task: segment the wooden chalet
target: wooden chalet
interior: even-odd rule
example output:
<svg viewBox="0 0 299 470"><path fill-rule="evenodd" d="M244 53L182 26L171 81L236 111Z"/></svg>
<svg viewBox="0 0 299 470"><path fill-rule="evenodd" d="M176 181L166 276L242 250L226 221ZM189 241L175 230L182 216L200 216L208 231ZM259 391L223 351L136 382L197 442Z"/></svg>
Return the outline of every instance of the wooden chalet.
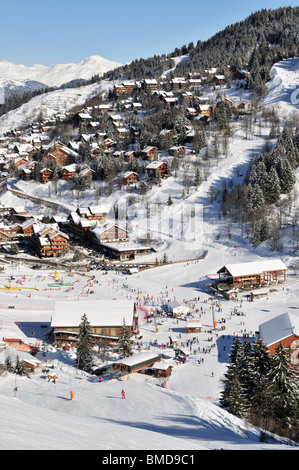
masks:
<svg viewBox="0 0 299 470"><path fill-rule="evenodd" d="M121 183L124 185L132 185L137 183L138 179L138 175L137 173L132 171L128 171L121 175Z"/></svg>
<svg viewBox="0 0 299 470"><path fill-rule="evenodd" d="M55 140L49 143L50 144L43 145L42 150L43 154L46 155L55 151L60 148L63 148L64 146L64 144L60 141L55 141Z"/></svg>
<svg viewBox="0 0 299 470"><path fill-rule="evenodd" d="M158 149L157 147L153 146L149 146L142 150L142 153L144 157L150 159L148 160L152 160L157 157Z"/></svg>
<svg viewBox="0 0 299 470"><path fill-rule="evenodd" d="M202 82L202 80L198 78L189 78L189 86L192 87L200 87Z"/></svg>
<svg viewBox="0 0 299 470"><path fill-rule="evenodd" d="M33 173L32 168L22 168L21 173L21 177L24 181L28 181L32 179L33 174L31 173Z"/></svg>
<svg viewBox="0 0 299 470"><path fill-rule="evenodd" d="M43 229L38 230L40 231L35 232L32 238L37 254L41 257L57 257L62 255L66 253L69 249L69 236L62 232L51 227Z"/></svg>
<svg viewBox="0 0 299 470"><path fill-rule="evenodd" d="M170 376L173 368L173 365L167 364L169 363L164 362L160 361L162 362L156 362L149 368L155 377L160 378L166 378Z"/></svg>
<svg viewBox="0 0 299 470"><path fill-rule="evenodd" d="M144 89L154 91L158 89L158 83L156 79L144 79L142 82L142 86Z"/></svg>
<svg viewBox="0 0 299 470"><path fill-rule="evenodd" d="M186 152L186 147L181 145L182 146L173 146L169 148L169 154L172 156L178 157L182 157L185 156Z"/></svg>
<svg viewBox="0 0 299 470"><path fill-rule="evenodd" d="M171 80L171 85L173 90L181 90L186 88L187 87L187 83L185 79L183 78L176 77Z"/></svg>
<svg viewBox="0 0 299 470"><path fill-rule="evenodd" d="M152 248L149 246L145 246L127 242L116 243L116 242L111 243L107 243L101 242L100 249L103 254L109 258L117 260L121 262L124 262L137 259L151 253Z"/></svg>
<svg viewBox="0 0 299 470"><path fill-rule="evenodd" d="M40 170L40 174L41 182L45 183L49 182L52 178L52 174L53 174L52 170L48 168L42 168L44 169Z"/></svg>
<svg viewBox="0 0 299 470"><path fill-rule="evenodd" d="M78 207L76 211L77 214L81 217L83 217L89 220L92 220L99 221L101 224L106 222L106 218L108 211L108 209L104 206L99 205L99 206Z"/></svg>
<svg viewBox="0 0 299 470"><path fill-rule="evenodd" d="M72 120L73 125L78 126L85 123L88 124L91 120L92 122L92 117L90 113L86 111L76 113L73 117Z"/></svg>
<svg viewBox="0 0 299 470"><path fill-rule="evenodd" d="M202 331L202 324L200 320L190 319L187 322L186 329L187 327L187 333L198 333Z"/></svg>
<svg viewBox="0 0 299 470"><path fill-rule="evenodd" d="M138 317L135 305L133 301L125 300L98 300L94 301L84 300L78 301L67 301L69 302L59 301L55 302L51 323L51 327L54 335L54 343L61 347L66 343L73 347L77 345L80 324L85 313L92 328L92 340L96 345L101 341L113 342L118 341L122 334L123 324L125 323L131 335L138 333Z"/></svg>
<svg viewBox="0 0 299 470"><path fill-rule="evenodd" d="M95 173L95 171L88 167L83 169L79 172L79 176L85 180L87 182L91 182L92 179Z"/></svg>
<svg viewBox="0 0 299 470"><path fill-rule="evenodd" d="M250 75L248 71L242 70L237 70L235 71L233 76L234 80L243 80L245 79Z"/></svg>
<svg viewBox="0 0 299 470"><path fill-rule="evenodd" d="M28 164L28 158L24 157L19 157L21 158L16 159L14 163L15 166L18 167L19 167L26 164L27 162Z"/></svg>
<svg viewBox="0 0 299 470"><path fill-rule="evenodd" d="M131 159L135 156L135 151L132 150L130 151L125 152L124 157L125 161L129 161Z"/></svg>
<svg viewBox="0 0 299 470"><path fill-rule="evenodd" d="M28 237L33 235L34 231L33 227L36 222L35 219L30 219L28 220L27 220L21 224L21 232L24 236Z"/></svg>
<svg viewBox="0 0 299 470"><path fill-rule="evenodd" d="M89 240L92 229L94 229L96 225L96 221L92 220L89 220L85 217L81 217L75 212L71 212L67 218L68 224L67 226L70 232L77 236L81 239L87 241Z"/></svg>
<svg viewBox="0 0 299 470"><path fill-rule="evenodd" d="M126 80L128 81L124 81L123 84L125 90L125 94L128 96L131 96L135 87L136 87L136 82L133 80Z"/></svg>
<svg viewBox="0 0 299 470"><path fill-rule="evenodd" d="M259 334L268 348L269 353L271 356L275 355L275 350L281 343L287 352L285 353L290 353L291 362L295 365L299 367L299 318L295 315L287 313L284 313L259 325Z"/></svg>
<svg viewBox="0 0 299 470"><path fill-rule="evenodd" d="M160 173L161 177L165 177L168 176L167 165L165 162L157 161L153 161L148 165L146 167L146 171L148 175L148 177L156 177L157 173Z"/></svg>
<svg viewBox="0 0 299 470"><path fill-rule="evenodd" d="M114 85L114 94L115 98L119 98L118 97L125 94L125 86L122 84L116 84L118 85Z"/></svg>
<svg viewBox="0 0 299 470"><path fill-rule="evenodd" d="M220 85L224 85L226 83L226 79L224 75L214 75L213 79L212 80L214 84L219 86Z"/></svg>
<svg viewBox="0 0 299 470"><path fill-rule="evenodd" d="M64 146L60 148L59 148L51 153L49 153L44 157L44 161L46 162L53 163L58 165L65 166L75 163L78 156L78 153L69 148L65 146Z"/></svg>
<svg viewBox="0 0 299 470"><path fill-rule="evenodd" d="M114 95L116 98L121 95L131 96L136 85L136 82L133 80L128 80L114 86Z"/></svg>
<svg viewBox="0 0 299 470"><path fill-rule="evenodd" d="M190 350L184 347L177 347L175 348L174 349L175 355L175 359L181 362L187 362L191 353Z"/></svg>
<svg viewBox="0 0 299 470"><path fill-rule="evenodd" d="M115 130L115 137L118 138L122 138L128 135L129 134L129 130L127 128L123 127L116 127Z"/></svg>
<svg viewBox="0 0 299 470"><path fill-rule="evenodd" d="M13 216L20 216L20 215L24 216L26 215L26 211L24 207L16 206L15 206L10 209L10 215Z"/></svg>
<svg viewBox="0 0 299 470"><path fill-rule="evenodd" d="M155 363L160 362L161 358L158 353L148 351L146 352L141 352L125 358L116 361L111 364L112 371L120 371L129 374L139 372L143 372L147 369L153 366Z"/></svg>
<svg viewBox="0 0 299 470"><path fill-rule="evenodd" d="M75 163L66 166L61 169L61 174L62 178L66 180L73 179L76 171L76 165Z"/></svg>
<svg viewBox="0 0 299 470"><path fill-rule="evenodd" d="M198 111L200 115L205 116L209 119L211 118L212 112L212 106L208 104L202 104L198 106Z"/></svg>
<svg viewBox="0 0 299 470"><path fill-rule="evenodd" d="M106 104L101 104L97 106L97 108L101 114L106 113L112 110L113 108L113 104L111 103L104 103Z"/></svg>
<svg viewBox="0 0 299 470"><path fill-rule="evenodd" d="M89 220L95 220L100 222L101 224L106 222L106 218L108 210L106 207L102 206L88 206L88 209L89 211L86 216L88 219Z"/></svg>
<svg viewBox="0 0 299 470"><path fill-rule="evenodd" d="M274 283L282 282L286 283L286 274L287 268L283 262L278 259L268 260L230 265L223 266L222 268L217 271L218 277L218 284L222 283L232 288L247 288L251 289L254 287L260 287Z"/></svg>
<svg viewBox="0 0 299 470"><path fill-rule="evenodd" d="M0 241L10 241L15 240L18 236L21 230L21 225L20 223L16 223L10 226L5 226L0 228Z"/></svg>
<svg viewBox="0 0 299 470"><path fill-rule="evenodd" d="M110 148L115 146L115 141L109 138L105 138L102 142L99 142L99 148L105 151L109 150Z"/></svg>
<svg viewBox="0 0 299 470"><path fill-rule="evenodd" d="M97 227L92 231L95 240L99 243L103 243L124 242L128 242L129 238L129 236L128 231L124 228L116 224L103 228Z"/></svg>

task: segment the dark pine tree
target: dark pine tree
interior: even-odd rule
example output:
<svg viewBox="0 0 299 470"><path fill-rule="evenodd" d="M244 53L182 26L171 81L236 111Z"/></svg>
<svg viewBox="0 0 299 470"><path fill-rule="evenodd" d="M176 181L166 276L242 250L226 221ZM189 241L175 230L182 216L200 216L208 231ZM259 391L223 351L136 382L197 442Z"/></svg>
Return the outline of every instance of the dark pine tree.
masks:
<svg viewBox="0 0 299 470"><path fill-rule="evenodd" d="M92 329L85 313L81 318L81 322L79 326L79 331L77 347L77 367L85 371L89 371L92 366L93 358L92 350L93 346L92 339Z"/></svg>
<svg viewBox="0 0 299 470"><path fill-rule="evenodd" d="M294 426L298 428L298 407L299 403L298 396L299 389L298 384L298 374L295 370L291 362L290 355L281 343L276 349L273 358L272 366L267 376L270 394L273 417L278 427L278 431L284 434L292 433L292 427Z"/></svg>
<svg viewBox="0 0 299 470"><path fill-rule="evenodd" d="M128 326L126 324L125 319L123 319L123 325L121 330L121 334L119 339L118 348L119 355L122 357L127 357L132 356L133 352L132 351L132 343L130 330Z"/></svg>

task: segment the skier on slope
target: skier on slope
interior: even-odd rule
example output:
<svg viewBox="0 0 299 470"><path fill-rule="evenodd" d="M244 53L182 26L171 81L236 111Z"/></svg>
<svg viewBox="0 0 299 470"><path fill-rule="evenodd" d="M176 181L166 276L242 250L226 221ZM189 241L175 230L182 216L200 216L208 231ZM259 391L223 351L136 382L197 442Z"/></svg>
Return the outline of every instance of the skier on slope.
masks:
<svg viewBox="0 0 299 470"><path fill-rule="evenodd" d="M126 398L125 393L126 392L122 389L121 393L122 397L122 399L125 399Z"/></svg>

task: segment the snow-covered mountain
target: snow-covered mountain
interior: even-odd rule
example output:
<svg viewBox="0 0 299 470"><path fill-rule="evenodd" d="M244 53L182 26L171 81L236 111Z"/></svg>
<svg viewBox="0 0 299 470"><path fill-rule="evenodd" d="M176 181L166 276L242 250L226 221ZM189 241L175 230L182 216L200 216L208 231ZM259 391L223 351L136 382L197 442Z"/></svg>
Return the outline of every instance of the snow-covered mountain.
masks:
<svg viewBox="0 0 299 470"><path fill-rule="evenodd" d="M5 98L9 97L16 94L21 94L25 92L32 92L46 88L44 84L33 80L6 80L0 82L5 91Z"/></svg>
<svg viewBox="0 0 299 470"><path fill-rule="evenodd" d="M15 80L20 81L28 80L35 81L50 87L57 87L77 79L88 79L97 74L101 77L104 73L123 65L119 63L105 59L97 55L93 55L77 63L62 64L58 64L50 67L39 64L28 66L20 64L14 64L6 60L0 61L0 80L4 81L8 80L13 81Z"/></svg>

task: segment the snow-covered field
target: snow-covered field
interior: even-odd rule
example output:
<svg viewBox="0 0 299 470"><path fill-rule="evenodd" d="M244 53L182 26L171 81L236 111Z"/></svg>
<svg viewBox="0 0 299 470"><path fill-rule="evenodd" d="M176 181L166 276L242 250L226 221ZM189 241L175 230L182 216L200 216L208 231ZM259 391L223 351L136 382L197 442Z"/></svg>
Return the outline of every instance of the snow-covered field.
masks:
<svg viewBox="0 0 299 470"><path fill-rule="evenodd" d="M186 245L171 237L165 237L163 248L170 259L190 259L208 250L205 260L190 261L157 267L127 276L110 271L105 275L100 271L91 272L98 282L87 285L89 278L74 272L72 277L67 273L58 273L65 282L73 282L73 289L63 287L50 290L49 283L53 282L53 272L27 270L23 267L7 268L0 278L0 288L8 284L39 289L8 292L0 289L0 337L20 337L35 342L37 338L43 341L47 329L39 327L50 323L55 300L135 299L140 303L139 322L143 348L163 352L174 368L165 388L161 379L135 374L121 381L110 375L104 375L101 384L96 377L76 372L74 351L63 351L48 347L37 356L43 363L30 379L7 374L0 378L1 421L0 449L30 449L171 450L253 449L266 450L296 449L284 444L259 442L259 432L223 410L218 405L221 388L221 379L228 363L228 355L233 338L248 333L252 339L260 324L284 312L299 315L299 282L291 268L288 272L287 285L277 285L277 291L260 300L238 302L220 301L221 305L214 310L219 329L214 332L211 304L204 285L208 282L207 274L213 274L225 264L281 257L288 267L299 259L291 252L273 253L265 243L254 250L232 227L231 239L228 237L226 223L219 217L217 204L210 202L210 187L221 187L222 183L243 174L253 155L262 149L270 129L263 129L261 136L257 128L250 140L244 138L244 130L237 126L227 158L221 158L218 165L211 168L206 181L182 200L182 179L171 177L155 190L154 196L157 201L165 203L170 193L175 204L152 218L152 228L158 230L161 217L184 212L191 204L203 207L203 219L200 211L195 212L197 226L203 231ZM157 319L158 332L153 322L148 324L143 315L153 305L161 305L174 298L180 302L187 301L196 317L201 316L203 332L186 335L186 320ZM194 341L189 362L182 364L175 364L173 349L165 347L171 334L180 335L181 343L198 336L198 343ZM130 220L136 230L144 231L141 202L134 207L136 215ZM51 364L59 377L56 384L47 381L41 369ZM285 102L283 113L298 109L294 103ZM0 198L0 202L9 205L12 193L4 193ZM88 190L79 202L83 206L92 199ZM275 96L274 82L270 81L268 99ZM115 194L99 203L113 204L117 199ZM61 196L65 205L72 205L66 191ZM280 103L282 94L278 93L269 106ZM40 195L48 190L47 185L36 187ZM22 183L22 190L30 192L29 183ZM121 388L126 390L126 400L121 399ZM288 75L281 74L281 79L285 84ZM235 306L242 315L233 315ZM74 394L74 400L69 399L71 389ZM15 396L15 379L19 388ZM109 360L118 358L114 352ZM154 201L152 192L148 201ZM25 205L22 199L17 205Z"/></svg>
<svg viewBox="0 0 299 470"><path fill-rule="evenodd" d="M217 249L205 260L195 262L159 267L130 276L109 272L106 276L100 271L94 271L98 283L88 284L89 279L77 274L58 273L63 282L73 282L74 290L69 287L49 288L48 284L53 282L55 274L21 269L15 272L14 280L9 280L10 269L0 279L1 288L8 284L12 287L26 287L32 290L6 292L0 289L0 336L27 339L34 344L37 339L43 340L47 329L40 326L49 325L55 300L60 299L74 299L78 301L100 299L140 298L143 307L140 311L140 332L142 336L143 350L152 349L163 353L174 367L166 388L162 387L165 380L135 374L127 380L121 381L109 375L104 375L101 384L96 377L77 372L74 361L75 351L62 351L46 346L37 356L43 363L30 379L10 374L0 378L1 410L1 449L76 449L129 450L148 449L152 450L251 449L270 449L291 448L283 445L258 443L259 433L217 406L221 385L221 378L228 362L227 354L234 336L249 333L251 337L258 328L259 324L285 311L298 312L299 283L290 276L287 287L281 286L279 291L265 299L243 304L221 301L222 312L215 311L220 330L214 332L211 306L206 293L202 292L203 283L197 281L203 274L212 272L222 264ZM167 317L157 319L158 333L154 323L147 323L144 318L144 309L150 310L152 304L161 305L167 300L175 298L179 301L188 300L195 317L201 316L203 331L197 335L199 341L193 344L189 363L177 365L173 360L174 351L166 347L170 333L181 337L179 341L185 344L187 339L192 339L194 334L185 334L185 320L176 321ZM53 364L58 378L56 384L47 381L42 369ZM233 315L234 306L245 315ZM121 400L121 388L126 392L126 400ZM71 389L74 394L74 400L69 399ZM113 353L109 359L114 360L118 355ZM88 290L93 290L95 294L87 294ZM15 305L14 309L8 309L8 305ZM18 389L15 397L14 389L16 384Z"/></svg>

